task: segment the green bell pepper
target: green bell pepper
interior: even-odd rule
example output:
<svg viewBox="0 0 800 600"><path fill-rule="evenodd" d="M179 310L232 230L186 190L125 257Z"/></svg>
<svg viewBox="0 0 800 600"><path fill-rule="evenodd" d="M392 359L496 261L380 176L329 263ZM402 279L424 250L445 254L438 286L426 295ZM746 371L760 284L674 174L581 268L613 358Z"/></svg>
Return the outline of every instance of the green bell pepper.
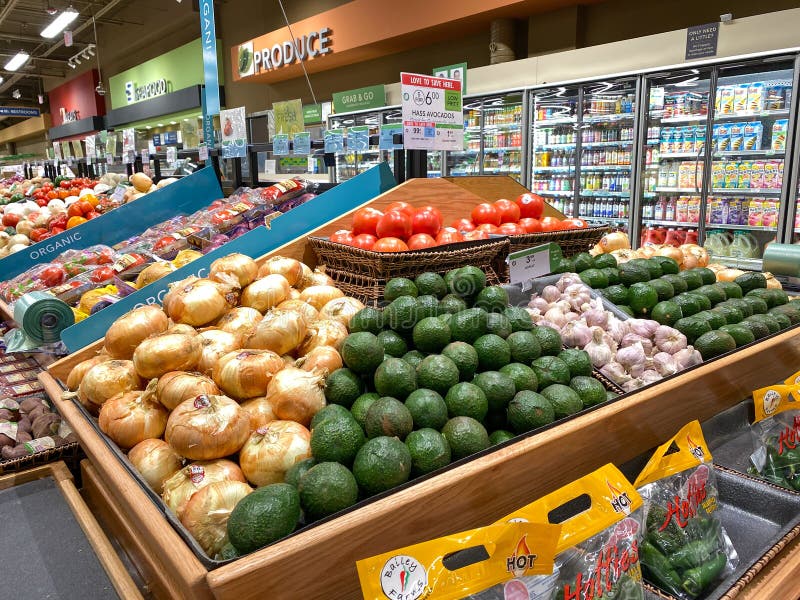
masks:
<svg viewBox="0 0 800 600"><path fill-rule="evenodd" d="M664 590L673 594L680 594L681 586L681 579L668 558L658 550L658 548L649 541L645 540L641 547L640 559L645 577L650 580Z"/></svg>
<svg viewBox="0 0 800 600"><path fill-rule="evenodd" d="M727 561L727 556L723 553L719 553L713 558L706 562L683 573L682 587L684 591L693 597L697 597L712 583L713 583L724 569Z"/></svg>
<svg viewBox="0 0 800 600"><path fill-rule="evenodd" d="M708 560L708 557L713 555L717 547L717 541L696 540L688 543L667 558L675 569L687 569L699 566Z"/></svg>

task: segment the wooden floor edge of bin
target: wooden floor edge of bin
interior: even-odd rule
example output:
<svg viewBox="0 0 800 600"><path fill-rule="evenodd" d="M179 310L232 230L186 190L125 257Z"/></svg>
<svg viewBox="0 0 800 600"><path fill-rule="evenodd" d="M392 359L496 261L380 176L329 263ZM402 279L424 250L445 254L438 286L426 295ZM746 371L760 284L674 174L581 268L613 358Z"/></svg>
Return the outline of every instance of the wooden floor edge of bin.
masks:
<svg viewBox="0 0 800 600"><path fill-rule="evenodd" d="M38 377L48 395L62 416L69 424L92 463L105 498L91 497L101 508L106 507L103 517L119 542L158 597L167 598L203 599L211 597L205 581L206 570L138 484L122 467L115 456L70 400L61 400L61 386L46 372L41 372Z"/></svg>
<svg viewBox="0 0 800 600"><path fill-rule="evenodd" d="M85 535L116 592L122 600L142 600L142 596L108 538L75 486L72 475L64 462L59 461L16 473L0 476L0 489L5 489L47 477L52 476L56 484ZM91 596L91 590L87 590L87 594Z"/></svg>

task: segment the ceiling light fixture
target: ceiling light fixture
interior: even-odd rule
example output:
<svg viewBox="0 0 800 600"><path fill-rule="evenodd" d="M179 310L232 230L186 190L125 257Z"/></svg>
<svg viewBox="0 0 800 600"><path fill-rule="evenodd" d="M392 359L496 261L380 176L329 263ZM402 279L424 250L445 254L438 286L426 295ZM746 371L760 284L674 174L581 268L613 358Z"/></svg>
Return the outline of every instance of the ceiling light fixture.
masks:
<svg viewBox="0 0 800 600"><path fill-rule="evenodd" d="M175 121L170 121L170 125L175 125L178 123Z"/></svg>
<svg viewBox="0 0 800 600"><path fill-rule="evenodd" d="M28 61L30 57L29 54L23 51L19 51L16 55L11 58L5 65L5 69L11 71L15 71L19 69L24 63Z"/></svg>
<svg viewBox="0 0 800 600"><path fill-rule="evenodd" d="M78 17L79 14L71 5L55 18L45 29L41 31L40 35L45 38L53 38L63 31L64 29Z"/></svg>
<svg viewBox="0 0 800 600"><path fill-rule="evenodd" d="M19 89L15 89L12 93L12 97L17 100L21 98L22 95Z"/></svg>

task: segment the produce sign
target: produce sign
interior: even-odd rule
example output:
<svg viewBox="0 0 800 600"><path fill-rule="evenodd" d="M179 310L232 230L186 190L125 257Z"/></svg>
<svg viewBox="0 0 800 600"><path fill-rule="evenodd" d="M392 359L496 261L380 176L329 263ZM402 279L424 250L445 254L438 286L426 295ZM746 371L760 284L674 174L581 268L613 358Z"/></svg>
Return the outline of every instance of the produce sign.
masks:
<svg viewBox="0 0 800 600"><path fill-rule="evenodd" d="M750 459L751 466L748 472L787 489L800 491L800 450L797 446L800 439L800 406L797 401L800 371L787 379L784 385L769 386L754 391L755 417L752 427L756 448Z"/></svg>
<svg viewBox="0 0 800 600"><path fill-rule="evenodd" d="M404 145L406 149L444 150L459 151L464 148L464 129L461 81L453 79L448 79L419 74L401 73L402 107Z"/></svg>

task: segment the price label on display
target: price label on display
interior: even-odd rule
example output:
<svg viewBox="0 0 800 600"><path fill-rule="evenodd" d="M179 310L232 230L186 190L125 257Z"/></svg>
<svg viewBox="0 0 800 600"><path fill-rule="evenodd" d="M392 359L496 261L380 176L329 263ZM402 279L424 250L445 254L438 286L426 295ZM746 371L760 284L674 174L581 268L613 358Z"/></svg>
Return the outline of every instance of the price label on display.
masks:
<svg viewBox="0 0 800 600"><path fill-rule="evenodd" d="M402 110L404 145L406 149L446 150L459 151L463 149L464 125L463 121L462 84L461 80L409 73L401 73Z"/></svg>
<svg viewBox="0 0 800 600"><path fill-rule="evenodd" d="M128 164L133 164L135 161L136 156L134 150L127 150L125 153L125 163Z"/></svg>
<svg viewBox="0 0 800 600"><path fill-rule="evenodd" d="M150 154L149 149L143 149L141 152L141 158L143 166L148 166L150 161Z"/></svg>
<svg viewBox="0 0 800 600"><path fill-rule="evenodd" d="M550 258L551 244L546 244L509 254L507 261L509 266L510 280L511 284L522 284L524 290L530 287L530 279L546 275L551 272Z"/></svg>
<svg viewBox="0 0 800 600"><path fill-rule="evenodd" d="M200 143L198 151L199 157L199 161L204 162L208 160L209 156L208 146L204 143Z"/></svg>
<svg viewBox="0 0 800 600"><path fill-rule="evenodd" d="M111 165L114 164L114 158L113 154L109 153L108 152L105 156L107 164Z"/></svg>
<svg viewBox="0 0 800 600"><path fill-rule="evenodd" d="M174 166L177 162L177 149L174 147L169 147L166 152L166 156L167 162L170 166Z"/></svg>

